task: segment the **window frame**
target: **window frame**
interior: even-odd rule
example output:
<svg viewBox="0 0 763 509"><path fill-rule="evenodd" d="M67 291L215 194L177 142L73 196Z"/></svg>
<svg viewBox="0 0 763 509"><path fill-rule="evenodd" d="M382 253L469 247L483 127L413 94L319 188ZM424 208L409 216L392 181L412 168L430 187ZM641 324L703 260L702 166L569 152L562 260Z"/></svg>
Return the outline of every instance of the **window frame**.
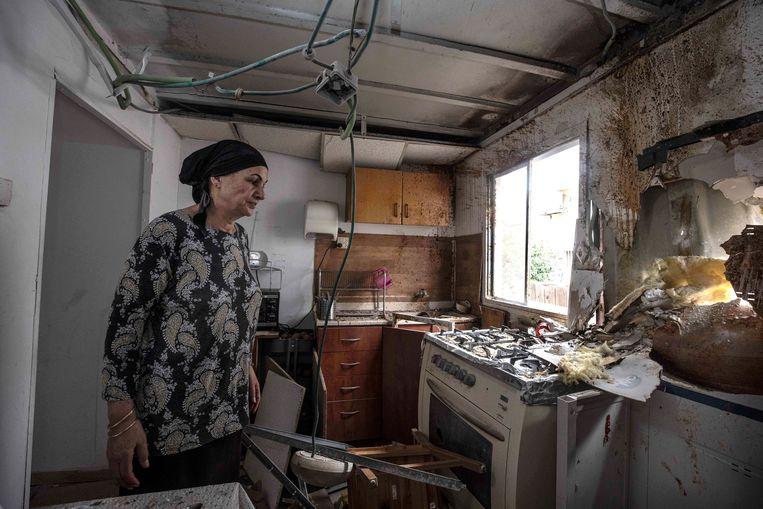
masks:
<svg viewBox="0 0 763 509"><path fill-rule="evenodd" d="M483 271L486 276L482 294L482 300L486 305L507 311L519 311L529 314L546 316L566 322L569 315L569 300L567 304L567 313L563 314L528 305L527 298L528 277L530 261L529 244L530 234L530 215L532 195L531 177L533 160L552 156L575 145L579 146L578 185L579 190L577 207L579 212L581 203L586 199L581 187L584 175L583 159L584 155L583 140L578 136L558 144L536 155L524 159L519 163L491 175L486 179L488 203L488 213L486 217L484 249L485 253ZM525 226L525 258L523 287L524 303L500 298L495 296L493 290L495 224L495 179L521 169L527 167L526 177ZM571 249L574 249L578 239L576 238Z"/></svg>

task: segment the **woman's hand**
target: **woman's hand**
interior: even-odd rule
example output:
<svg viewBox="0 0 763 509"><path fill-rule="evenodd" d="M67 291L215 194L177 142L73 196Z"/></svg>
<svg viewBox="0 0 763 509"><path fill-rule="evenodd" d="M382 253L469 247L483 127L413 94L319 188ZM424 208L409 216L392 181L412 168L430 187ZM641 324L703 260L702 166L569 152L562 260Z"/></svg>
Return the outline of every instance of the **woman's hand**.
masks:
<svg viewBox="0 0 763 509"><path fill-rule="evenodd" d="M249 372L249 392L250 412L255 413L259 405L260 401L260 386L256 375L253 367L250 365Z"/></svg>
<svg viewBox="0 0 763 509"><path fill-rule="evenodd" d="M136 453L142 468L149 468L147 439L141 423L136 417L131 416L123 423L119 424L115 430L109 430L109 434L114 434L127 429L117 437L109 437L107 444L107 456L110 468L122 487L130 489L137 487L140 483L133 472L133 458ZM109 420L110 424L116 423L123 417L129 413L133 407L132 401L109 402ZM132 425L133 419L137 421Z"/></svg>

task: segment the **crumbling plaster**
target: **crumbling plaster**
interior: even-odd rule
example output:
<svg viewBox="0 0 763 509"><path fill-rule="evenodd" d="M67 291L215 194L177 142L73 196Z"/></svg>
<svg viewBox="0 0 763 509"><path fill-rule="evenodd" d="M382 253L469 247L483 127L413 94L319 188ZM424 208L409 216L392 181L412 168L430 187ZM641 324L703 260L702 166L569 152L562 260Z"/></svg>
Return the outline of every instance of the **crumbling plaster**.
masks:
<svg viewBox="0 0 763 509"><path fill-rule="evenodd" d="M663 139L678 135L709 122L744 115L760 109L763 103L763 4L760 0L738 0L705 20L624 66L607 77L561 103L463 161L457 171L489 174L508 168L563 142L573 136L584 138L587 147L588 195L604 213L608 226L614 230L618 246L628 249L632 246L633 232L638 215L640 194L646 189L650 180L650 172L638 172L635 162L636 155L645 148ZM674 159L658 172L670 172L679 161Z"/></svg>

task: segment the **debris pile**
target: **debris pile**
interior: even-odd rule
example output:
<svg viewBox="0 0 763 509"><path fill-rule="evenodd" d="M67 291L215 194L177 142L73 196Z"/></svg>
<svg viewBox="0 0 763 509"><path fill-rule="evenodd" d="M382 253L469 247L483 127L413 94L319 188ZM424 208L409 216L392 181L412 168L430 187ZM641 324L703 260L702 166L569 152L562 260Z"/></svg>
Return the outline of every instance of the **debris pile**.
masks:
<svg viewBox="0 0 763 509"><path fill-rule="evenodd" d="M571 339L566 343L549 346L535 351L536 355L552 362L559 367L564 382L568 384L584 382L606 391L644 401L659 383L660 364L650 358L656 333L664 341L666 337L680 338L682 332L690 323L693 331L701 317L707 321L707 326L724 327L725 321L713 319L713 309L723 309L725 317L732 319L743 317L759 321L748 304L740 299L724 273L728 273L728 261L725 267L723 260L694 256L658 258L644 276L642 284L611 309L603 326L592 325L574 335L567 333ZM742 310L735 314L732 310Z"/></svg>

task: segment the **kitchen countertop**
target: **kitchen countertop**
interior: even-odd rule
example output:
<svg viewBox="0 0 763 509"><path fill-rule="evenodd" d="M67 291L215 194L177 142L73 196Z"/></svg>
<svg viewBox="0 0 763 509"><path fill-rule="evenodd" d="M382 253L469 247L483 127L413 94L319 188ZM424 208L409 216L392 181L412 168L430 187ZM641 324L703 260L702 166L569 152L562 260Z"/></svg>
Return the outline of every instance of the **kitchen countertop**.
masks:
<svg viewBox="0 0 763 509"><path fill-rule="evenodd" d="M332 327L339 326L392 326L394 323L393 312L388 312L383 316L379 313L375 315L368 313L351 312L344 314L340 313L332 320L328 320L328 326ZM472 323L478 320L477 316L458 313L454 311L444 311L437 313L433 312L431 318L436 318L440 320L445 320L454 323ZM430 324L422 321L405 319L396 321L398 325ZM317 326L323 326L325 322L314 315ZM400 314L413 315L419 313L415 312L404 313L400 312Z"/></svg>

